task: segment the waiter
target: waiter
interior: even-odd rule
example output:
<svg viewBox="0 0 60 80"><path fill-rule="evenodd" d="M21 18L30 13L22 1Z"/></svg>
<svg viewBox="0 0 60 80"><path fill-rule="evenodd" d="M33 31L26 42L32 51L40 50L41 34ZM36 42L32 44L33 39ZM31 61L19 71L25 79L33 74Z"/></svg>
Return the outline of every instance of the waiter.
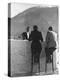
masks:
<svg viewBox="0 0 60 80"><path fill-rule="evenodd" d="M29 34L30 36L29 31L29 25L26 29L26 30L27 31L22 33L23 39L23 40L27 39L25 40L29 40Z"/></svg>

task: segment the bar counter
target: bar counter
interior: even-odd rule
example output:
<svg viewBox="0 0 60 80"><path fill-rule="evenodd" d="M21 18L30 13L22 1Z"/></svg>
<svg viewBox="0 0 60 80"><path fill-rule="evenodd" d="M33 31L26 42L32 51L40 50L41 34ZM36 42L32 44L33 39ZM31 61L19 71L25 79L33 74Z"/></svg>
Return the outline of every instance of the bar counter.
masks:
<svg viewBox="0 0 60 80"><path fill-rule="evenodd" d="M27 74L28 75L30 73L31 69L31 42L30 42L27 40L19 40L9 39L11 40L7 40L10 41L8 43L9 47L8 45L8 52L9 50L8 55L8 65L9 69L8 67L8 72L9 76L20 76L21 75L22 76ZM45 72L45 63L46 59L45 55L44 44L42 45L42 49L40 57L40 70L41 72ZM34 67L35 67L33 71L37 72L37 70L35 69L37 69L35 65ZM49 66L48 69L49 71ZM50 70L51 72L51 67ZM55 57L55 56L54 55L54 57ZM55 59L54 58L54 60L55 60Z"/></svg>

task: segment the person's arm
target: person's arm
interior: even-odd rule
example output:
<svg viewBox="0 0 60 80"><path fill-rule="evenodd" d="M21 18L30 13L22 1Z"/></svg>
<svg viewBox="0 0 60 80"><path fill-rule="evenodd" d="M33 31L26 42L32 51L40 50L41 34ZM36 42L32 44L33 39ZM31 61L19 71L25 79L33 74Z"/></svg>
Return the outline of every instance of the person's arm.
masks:
<svg viewBox="0 0 60 80"><path fill-rule="evenodd" d="M49 32L47 32L46 39L46 43L48 44L50 40L51 36L50 36Z"/></svg>
<svg viewBox="0 0 60 80"><path fill-rule="evenodd" d="M32 41L32 31L29 37L29 41Z"/></svg>
<svg viewBox="0 0 60 80"><path fill-rule="evenodd" d="M40 34L41 40L43 43L43 39L41 31Z"/></svg>

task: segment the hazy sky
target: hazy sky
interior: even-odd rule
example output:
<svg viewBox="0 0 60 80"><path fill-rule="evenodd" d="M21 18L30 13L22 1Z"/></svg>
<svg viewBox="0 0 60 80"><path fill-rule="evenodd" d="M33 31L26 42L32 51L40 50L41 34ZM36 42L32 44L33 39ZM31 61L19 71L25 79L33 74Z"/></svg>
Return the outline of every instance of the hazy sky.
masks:
<svg viewBox="0 0 60 80"><path fill-rule="evenodd" d="M8 14L8 17L13 17L27 9L38 5L32 4L26 4L20 3L22 4L18 3L12 3L8 5L12 8L8 8L10 9L9 10L11 9L11 14L10 14L10 11L7 12L9 12Z"/></svg>
<svg viewBox="0 0 60 80"><path fill-rule="evenodd" d="M35 6L46 7L46 5L42 5L34 4L30 4L18 3L9 3L8 8L8 17L13 17L27 9ZM10 12L11 9L11 14ZM47 6L48 6L48 5L47 4ZM9 8L9 6L10 6L10 7ZM50 5L50 7L51 7L51 6Z"/></svg>

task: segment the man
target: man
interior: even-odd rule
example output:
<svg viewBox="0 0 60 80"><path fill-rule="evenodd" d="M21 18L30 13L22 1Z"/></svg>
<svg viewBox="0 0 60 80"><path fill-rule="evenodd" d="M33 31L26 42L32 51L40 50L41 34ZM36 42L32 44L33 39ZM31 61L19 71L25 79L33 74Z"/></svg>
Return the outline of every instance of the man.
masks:
<svg viewBox="0 0 60 80"><path fill-rule="evenodd" d="M38 31L38 29L37 25L34 25L33 28L33 30L30 35L29 40L32 41L31 46L32 58L32 65L31 72L33 72L33 60L35 64L36 62L38 64L39 72L40 74L40 54L42 49L41 42L42 41L43 41L42 35L41 32Z"/></svg>
<svg viewBox="0 0 60 80"><path fill-rule="evenodd" d="M22 33L23 39L23 40L27 39L25 40L29 40L29 34L30 36L29 29L29 25L26 29L26 30L27 31Z"/></svg>
<svg viewBox="0 0 60 80"><path fill-rule="evenodd" d="M48 29L47 35L46 38L46 46L45 50L46 54L46 62L52 62L52 69L54 72L53 61L53 53L56 49L56 44L57 46L56 39L56 35L57 37L56 32L54 32L52 27L50 26ZM52 60L51 58L52 56Z"/></svg>

